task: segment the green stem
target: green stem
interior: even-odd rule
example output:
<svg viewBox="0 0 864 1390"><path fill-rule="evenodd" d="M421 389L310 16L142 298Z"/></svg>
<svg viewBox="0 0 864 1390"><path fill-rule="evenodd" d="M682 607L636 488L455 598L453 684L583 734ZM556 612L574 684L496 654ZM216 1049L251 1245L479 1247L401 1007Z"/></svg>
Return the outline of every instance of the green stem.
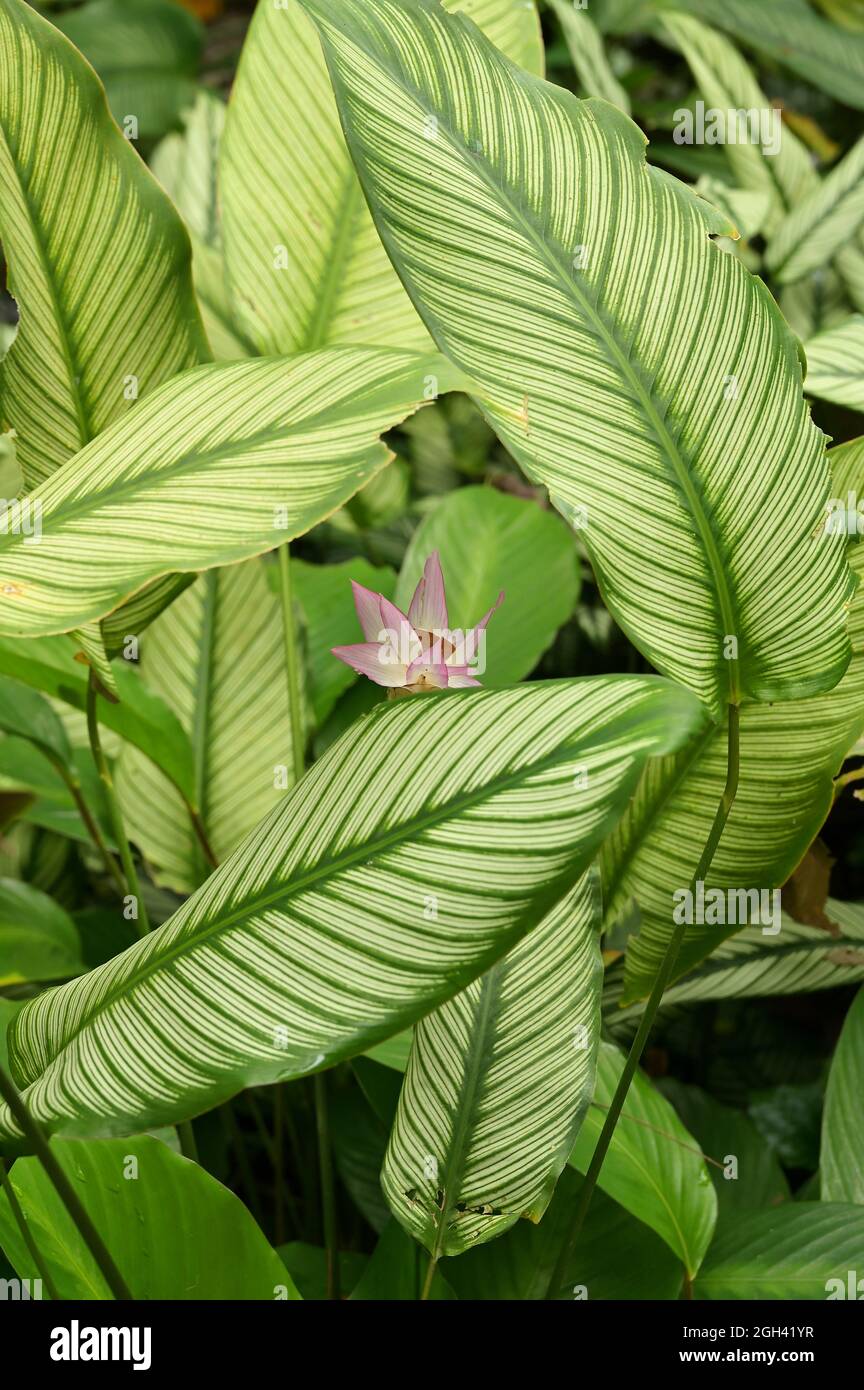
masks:
<svg viewBox="0 0 864 1390"><path fill-rule="evenodd" d="M864 763L861 766L836 778L834 784L834 798L837 799L846 786L856 781L864 779Z"/></svg>
<svg viewBox="0 0 864 1390"><path fill-rule="evenodd" d="M565 1281L569 1265L585 1220L603 1163L664 993L674 969L686 931L686 922L680 922L673 932L628 1055L583 1183L573 1217L560 1250L546 1294L547 1299L554 1299ZM726 784L707 840L691 883L691 894L695 895L697 883L703 882L712 862L737 793L740 757L740 719L738 705L730 704L728 708L728 739Z"/></svg>
<svg viewBox="0 0 864 1390"><path fill-rule="evenodd" d="M98 774L103 785L128 892L136 901L138 915L136 919L137 930L141 937L146 936L150 929L145 905L114 785L110 768L102 748L99 730L97 702L98 698L98 687L95 675L91 668L87 694L87 725L91 749Z"/></svg>
<svg viewBox="0 0 864 1390"><path fill-rule="evenodd" d="M303 735L302 683L300 677L300 658L297 641L290 558L290 545L284 544L278 552L285 661L292 743L292 762L295 782L300 780L305 770L305 753Z"/></svg>
<svg viewBox="0 0 864 1390"><path fill-rule="evenodd" d="M340 1296L334 1174L333 1169L326 1087L326 1075L320 1072L314 1075L316 1123L318 1139L320 1180L325 1245L327 1253L327 1293L330 1300L338 1300Z"/></svg>
<svg viewBox="0 0 864 1390"><path fill-rule="evenodd" d="M45 1287L52 1301L61 1301L61 1296L42 1257L18 1200L4 1162L0 1158L0 1185L5 1191L12 1214L39 1276Z"/></svg>
<svg viewBox="0 0 864 1390"><path fill-rule="evenodd" d="M432 1252L427 1267L426 1274L422 1290L420 1296L420 1301L428 1301L430 1296L437 1268L438 1260L438 1255Z"/></svg>
<svg viewBox="0 0 864 1390"><path fill-rule="evenodd" d="M114 858L111 854L97 823L85 799L80 784L65 765L61 758L48 754L50 760L55 769L61 777L74 801L79 814L96 849L102 858L107 871L119 889L121 896L126 890L125 882Z"/></svg>
<svg viewBox="0 0 864 1390"><path fill-rule="evenodd" d="M116 1300L133 1301L133 1296L90 1217L51 1148L39 1124L31 1113L4 1068L0 1065L0 1095L7 1104L12 1115L37 1157L74 1223Z"/></svg>

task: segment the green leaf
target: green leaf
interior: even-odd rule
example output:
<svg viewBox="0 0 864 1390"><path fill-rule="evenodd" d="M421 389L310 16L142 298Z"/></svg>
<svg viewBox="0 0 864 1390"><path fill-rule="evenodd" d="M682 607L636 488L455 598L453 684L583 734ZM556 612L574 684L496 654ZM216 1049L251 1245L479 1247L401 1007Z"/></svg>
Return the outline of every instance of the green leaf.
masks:
<svg viewBox="0 0 864 1390"><path fill-rule="evenodd" d="M132 400L200 360L206 348L191 285L188 239L169 202L108 115L103 91L92 69L62 35L21 0L0 0L0 176L5 191L0 209L0 235L9 269L9 290L19 303L19 331L0 369L3 419L17 431L17 452L29 487L44 480L86 443L129 410Z"/></svg>
<svg viewBox="0 0 864 1390"><path fill-rule="evenodd" d="M298 1241L293 1241L277 1248L279 1255L289 1272L302 1298L306 1300L324 1301L327 1297L327 1274L328 1254L325 1248ZM358 1282L368 1262L368 1256L351 1251L339 1252L340 1284L343 1293L351 1290Z"/></svg>
<svg viewBox="0 0 864 1390"><path fill-rule="evenodd" d="M189 1117L245 1087L303 1075L360 1052L404 1028L469 984L541 920L585 868L631 794L645 758L665 751L705 716L692 695L655 678L614 677L386 702L331 747L280 806L172 918L140 943L83 979L78 993L54 989L28 1004L14 1033L14 1069L34 1111L52 1132L128 1132ZM425 920L421 906L429 895L439 896L439 919ZM0 1133L15 1132L4 1113Z"/></svg>
<svg viewBox="0 0 864 1390"><path fill-rule="evenodd" d="M837 935L798 923L783 913L780 934L766 937L761 927L749 927L739 931L716 948L708 958L686 974L664 993L663 1008L699 1003L711 1000L767 997L809 993L864 981L864 905L843 903L828 898L825 911L837 928ZM643 1001L615 1011L608 1020L613 1028L632 1024L642 1015ZM604 994L604 1005L611 1009L620 997L620 980L613 980Z"/></svg>
<svg viewBox="0 0 864 1390"><path fill-rule="evenodd" d="M680 1258L691 1280L698 1270L712 1239L717 1213L717 1200L700 1148L670 1105L641 1072L636 1073L597 1182L600 1188L632 1214L653 1229ZM624 1056L615 1046L603 1043L599 1054L595 1096L569 1161L581 1174L586 1172L622 1070Z"/></svg>
<svg viewBox="0 0 864 1390"><path fill-rule="evenodd" d="M158 137L175 124L182 110L193 102L203 40L203 26L189 11L167 0L90 0L84 6L53 21L94 66L104 84L109 104L117 122L133 139ZM129 126L129 117L135 118L135 127Z"/></svg>
<svg viewBox="0 0 864 1390"><path fill-rule="evenodd" d="M854 314L840 324L819 334L805 344L807 363L806 390L812 396L864 412L864 314Z"/></svg>
<svg viewBox="0 0 864 1390"><path fill-rule="evenodd" d="M441 358L380 349L339 348L289 359L256 360L203 366L183 374L150 395L125 419L106 430L30 498L42 508L43 533L39 546L28 546L20 535L0 535L0 634L31 637L68 630L105 615L153 580L175 572L188 573L235 562L276 547L318 524L388 463L392 455L378 437L437 394L461 384L458 374Z"/></svg>
<svg viewBox="0 0 864 1390"><path fill-rule="evenodd" d="M143 1136L97 1142L55 1142L52 1147L136 1300L268 1300L300 1297L286 1268L238 1198L200 1167L179 1155L155 1137ZM62 1299L111 1299L111 1294L78 1231L37 1159L18 1159L11 1171L11 1181L32 1234ZM3 1193L0 1197L0 1243L21 1278L39 1277Z"/></svg>
<svg viewBox="0 0 864 1390"><path fill-rule="evenodd" d="M28 884L4 877L0 882L0 988L14 984L66 979L83 973L85 968L81 958L81 943L74 924L66 912L46 894Z"/></svg>
<svg viewBox="0 0 864 1390"><path fill-rule="evenodd" d="M765 262L775 279L782 284L794 282L810 272L829 263L837 252L847 243L864 223L864 136L828 175L820 186L788 214L776 229L766 251Z"/></svg>
<svg viewBox="0 0 864 1390"><path fill-rule="evenodd" d="M195 806L196 788L191 744L179 720L172 710L131 671L120 663L114 666L114 677L120 696L119 702L99 701L99 721L148 755L165 774L189 804ZM74 660L72 647L62 637L33 639L26 643L0 640L0 672L80 711L86 710L88 678L86 668Z"/></svg>
<svg viewBox="0 0 864 1390"><path fill-rule="evenodd" d="M775 1153L745 1113L722 1104L704 1090L669 1078L659 1082L661 1091L673 1105L680 1118L711 1162L707 1167L717 1195L719 1220L722 1226L728 1217L742 1210L761 1210L767 1207L774 1207L790 1198L789 1185Z"/></svg>
<svg viewBox="0 0 864 1390"><path fill-rule="evenodd" d="M831 808L834 794L833 778L864 728L864 587L859 587L849 611L849 628L854 657L845 677L833 691L820 697L771 706L743 705L741 711L739 786L737 796L706 881L706 890L773 889L783 884L800 861ZM651 765L630 808L602 850L607 925L612 928L637 902L641 917L640 935L627 944L625 1003L648 995L672 929L673 893L690 885L725 783L727 758L725 730L715 729L700 735L683 753L668 761ZM746 918L736 924L689 925L675 971L678 977L702 959L727 935L748 923ZM839 500L864 487L864 448L860 440L831 451L834 491ZM850 547L850 561L857 576L864 576L864 546ZM824 534L827 511L818 529Z"/></svg>
<svg viewBox="0 0 864 1390"><path fill-rule="evenodd" d="M864 1206L864 1170L861 1159L864 1148L864 1119L861 1102L864 1095L864 991L859 990L846 1017L830 1069L824 1105L820 1164L822 1200L830 1202L846 1202Z"/></svg>
<svg viewBox="0 0 864 1390"><path fill-rule="evenodd" d="M291 749L291 717L280 633L281 617L278 601L269 590L263 560L257 559L204 575L158 618L141 640L141 675L147 687L176 710L190 743L194 767L195 801L216 860L222 862L279 801L294 779L286 763ZM130 745L122 750L116 769L116 783L127 832L142 852L157 882L187 895L209 875L184 802L150 758Z"/></svg>
<svg viewBox="0 0 864 1390"><path fill-rule="evenodd" d="M65 728L53 707L38 691L23 687L18 682L5 677L0 677L0 729L5 733L25 738L43 751L52 762L67 765L71 760L71 748Z"/></svg>
<svg viewBox="0 0 864 1390"><path fill-rule="evenodd" d="M548 1204L591 1100L600 1017L599 884L589 871L533 932L486 974L418 1024L382 1173L382 1186L397 1220L436 1257L455 1255L505 1232L522 1216L539 1222Z"/></svg>
<svg viewBox="0 0 864 1390"><path fill-rule="evenodd" d="M373 344L425 350L430 340L391 267L367 209L345 143L316 33L299 5L281 6L259 3L243 48L227 118L220 169L226 267L236 314L249 340L263 353L294 353L333 344ZM446 0L447 7L467 12L519 61L542 68L543 50L534 0Z"/></svg>
<svg viewBox="0 0 864 1390"><path fill-rule="evenodd" d="M864 35L849 32L826 21L804 0L694 0L664 0L664 4L695 13L725 29L734 37L772 60L780 63L822 89L834 100L860 109L864 107Z"/></svg>
<svg viewBox="0 0 864 1390"><path fill-rule="evenodd" d="M603 97L627 113L631 114L629 96L614 74L607 57L602 35L586 9L578 9L566 0L552 0L552 7L556 14L581 87L587 96Z"/></svg>
<svg viewBox="0 0 864 1390"><path fill-rule="evenodd" d="M858 1291L847 1294L849 1272L860 1268L861 1252L864 1247L864 1210L860 1207L830 1203L803 1202L787 1204L769 1212L743 1214L725 1224L711 1248L692 1290L696 1299L789 1300L858 1297Z"/></svg>
<svg viewBox="0 0 864 1390"><path fill-rule="evenodd" d="M418 1301L424 1286L427 1262L422 1250L407 1236L396 1221L391 1219L380 1235L377 1246L351 1296L351 1301ZM430 1301L450 1301L454 1296L438 1269L435 1274L428 1296Z"/></svg>
<svg viewBox="0 0 864 1390"><path fill-rule="evenodd" d="M728 121L728 111L756 112L761 120L775 110L758 83L745 59L727 38L691 16L663 11L661 33L670 37L686 59L705 104L712 111L720 111ZM727 129L723 149L737 182L742 188L760 192L770 199L770 212L766 219L766 231L772 233L780 224L786 212L820 189L820 182L806 147L787 126L781 127L781 112L776 108L768 146L773 151L768 155L760 143L750 141L742 130L734 140Z"/></svg>
<svg viewBox="0 0 864 1390"><path fill-rule="evenodd" d="M167 135L156 148L150 161L152 170L182 215L192 242L194 283L206 331L216 360L234 360L255 354L255 348L244 336L236 322L226 283L217 192L217 174L220 144L225 123L226 105L219 97L205 89L198 92L194 106L185 114L184 132Z"/></svg>
<svg viewBox="0 0 864 1390"><path fill-rule="evenodd" d="M665 1243L649 1228L600 1191L595 1192L558 1298L572 1300L677 1299L682 1284L682 1265ZM549 1207L539 1225L521 1221L493 1244L482 1245L443 1266L445 1277L462 1300L543 1300L574 1213L583 1180L574 1170L564 1168Z"/></svg>
<svg viewBox="0 0 864 1390"><path fill-rule="evenodd" d="M530 675L560 628L574 613L581 583L579 560L572 535L555 514L542 510L536 503L513 497L491 488L471 487L453 491L427 516L415 532L403 563L395 593L395 604L406 612L428 556L437 549L444 573L451 629L469 630L504 592L505 601L486 635L484 685L497 686L512 684ZM543 555L543 585L537 583L537 557Z"/></svg>
<svg viewBox="0 0 864 1390"><path fill-rule="evenodd" d="M14 1001L0 998L0 1065L8 1069L8 1053L6 1043L6 1036L8 1028L14 1018L23 1006L23 1001Z"/></svg>
<svg viewBox="0 0 864 1390"><path fill-rule="evenodd" d="M830 492L823 445L804 404L797 347L764 285L710 242L711 233L728 233L728 223L677 181L645 164L643 135L622 113L600 101L584 102L513 67L477 32L430 0L301 0L319 26L352 153L387 249L440 348L476 381L479 401L500 438L533 479L546 485L566 517L581 527L608 609L653 665L693 688L718 717L728 699L787 700L821 692L836 684L849 662L844 606L853 589L842 546L814 536ZM765 528L766 512L784 516L783 528ZM438 122L434 142L425 137L430 112ZM642 255L621 255L622 245L642 247ZM729 637L737 639L738 659L730 659Z"/></svg>

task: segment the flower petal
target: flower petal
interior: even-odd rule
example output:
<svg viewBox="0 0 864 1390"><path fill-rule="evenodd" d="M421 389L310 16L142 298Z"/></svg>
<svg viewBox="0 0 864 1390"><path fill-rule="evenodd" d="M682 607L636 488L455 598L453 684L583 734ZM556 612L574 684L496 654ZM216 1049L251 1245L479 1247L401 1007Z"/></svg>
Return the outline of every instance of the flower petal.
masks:
<svg viewBox="0 0 864 1390"><path fill-rule="evenodd" d="M381 614L381 594L370 590L352 580L351 582L356 611L364 635L368 641L376 641L380 630L383 625Z"/></svg>
<svg viewBox="0 0 864 1390"><path fill-rule="evenodd" d="M409 610L409 618L415 628L430 632L445 632L448 627L448 615L444 582L439 554L436 550L428 558L425 564L424 571L413 596Z"/></svg>
<svg viewBox="0 0 864 1390"><path fill-rule="evenodd" d="M406 684L406 668L404 664L384 659L387 649L382 643L376 641L331 648L331 653L361 675L382 686L389 687L398 687Z"/></svg>

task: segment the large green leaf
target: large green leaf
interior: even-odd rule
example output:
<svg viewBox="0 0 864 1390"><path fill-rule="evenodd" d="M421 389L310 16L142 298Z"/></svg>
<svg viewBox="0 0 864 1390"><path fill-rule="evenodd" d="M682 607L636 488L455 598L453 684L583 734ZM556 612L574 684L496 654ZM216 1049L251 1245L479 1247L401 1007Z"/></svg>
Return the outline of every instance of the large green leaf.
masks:
<svg viewBox="0 0 864 1390"><path fill-rule="evenodd" d="M237 318L260 353L291 353L338 343L360 343L426 349L429 340L385 253L367 209L345 144L317 35L299 5L280 6L261 0L244 44L226 123L220 171L226 266ZM534 0L446 0L447 7L468 13L519 61L542 69L543 52Z"/></svg>
<svg viewBox="0 0 864 1390"><path fill-rule="evenodd" d="M864 587L858 587L848 618L854 658L840 685L824 696L772 706L744 705L741 710L739 790L706 881L708 889L774 889L785 883L819 830L831 806L834 793L833 779L864 728ZM635 900L641 915L640 935L628 944L625 1001L647 995L672 931L673 891L686 888L692 879L725 783L727 758L725 730L709 730L673 759L651 765L629 810L603 849L604 890L608 926L627 916ZM864 447L860 440L832 450L833 491L837 500L864 489ZM676 969L680 976L746 920L733 924L689 925ZM848 551L854 571L864 577L864 546L857 544ZM827 513L818 530L824 535Z"/></svg>
<svg viewBox="0 0 864 1390"><path fill-rule="evenodd" d="M32 981L41 982L64 979L84 973L80 940L74 924L63 908L44 893L26 883L0 878L0 987Z"/></svg>
<svg viewBox="0 0 864 1390"><path fill-rule="evenodd" d="M677 1298L683 1281L680 1261L654 1232L602 1192L595 1192L561 1289L556 1295L563 1300L671 1300ZM578 1201L583 1179L568 1167L561 1174L549 1207L541 1223L520 1222L494 1243L479 1246L445 1267L447 1279L462 1300L543 1300Z"/></svg>
<svg viewBox="0 0 864 1390"><path fill-rule="evenodd" d="M481 34L431 0L300 0L319 26L353 157L387 249L439 346L475 380L483 409L506 446L581 530L609 609L653 665L694 688L717 715L730 699L789 700L832 688L849 662L844 606L853 590L842 543L815 536L831 487L822 439L808 417L796 344L762 283L710 242L711 234L728 231L727 221L675 180L645 164L643 136L625 115L600 100L584 102L513 67ZM782 528L765 527L765 515L783 515ZM431 112L437 122L434 142L424 135Z"/></svg>
<svg viewBox="0 0 864 1390"><path fill-rule="evenodd" d="M294 779L290 770L291 722L284 666L279 603L269 590L262 559L205 574L152 625L141 641L141 671L146 685L175 709L191 743L197 806L214 855L220 863L279 801ZM184 802L150 758L131 745L123 749L117 767L117 787L128 835L138 844L157 881L188 895L209 873Z"/></svg>
<svg viewBox="0 0 864 1390"><path fill-rule="evenodd" d="M789 213L777 227L766 251L766 265L779 284L793 282L831 261L835 254L858 230L864 221L864 137L862 137L819 187Z"/></svg>
<svg viewBox="0 0 864 1390"><path fill-rule="evenodd" d="M75 994L61 987L29 1003L13 1033L13 1067L34 1111L51 1130L122 1132L189 1117L243 1087L309 1073L365 1049L411 1023L469 984L535 926L585 868L631 793L645 758L667 750L705 716L688 692L655 679L615 677L389 701L331 747L269 818L171 919L139 944L84 978ZM438 919L423 916L429 898L438 900ZM2 1132L15 1130L3 1114Z"/></svg>
<svg viewBox="0 0 864 1390"><path fill-rule="evenodd" d="M821 399L864 412L864 314L854 314L838 325L823 332L808 341L805 346L808 367L806 385L808 393Z"/></svg>
<svg viewBox="0 0 864 1390"><path fill-rule="evenodd" d="M461 488L448 495L417 528L403 562L395 594L396 605L406 612L428 556L438 550L445 580L450 627L468 631L504 592L505 600L485 638L483 684L507 685L529 676L559 629L574 613L580 586L579 559L571 532L554 513L545 512L535 504L489 488ZM537 582L538 555L543 557L543 584Z"/></svg>
<svg viewBox="0 0 864 1390"><path fill-rule="evenodd" d="M864 1248L864 1208L844 1204L804 1202L786 1204L773 1211L743 1214L726 1224L711 1248L692 1290L697 1299L789 1300L858 1297L858 1293L847 1294L850 1271L860 1270L861 1253Z"/></svg>
<svg viewBox="0 0 864 1390"><path fill-rule="evenodd" d="M342 347L296 357L207 365L182 374L143 400L129 416L104 432L32 495L42 507L43 534L38 547L13 534L0 535L0 634L32 637L68 630L105 615L153 580L174 572L193 572L234 562L277 547L323 520L389 462L392 455L378 437L437 394L459 383L458 375L437 355Z"/></svg>
<svg viewBox="0 0 864 1390"><path fill-rule="evenodd" d="M864 990L859 990L846 1018L831 1065L824 1104L820 1166L822 1200L832 1202L846 1202L864 1206L864 1167L861 1162L864 1151L864 1113L861 1108L864 1095Z"/></svg>
<svg viewBox="0 0 864 1390"><path fill-rule="evenodd" d="M671 1105L640 1071L636 1073L597 1182L601 1189L631 1213L654 1230L679 1257L691 1279L697 1273L711 1241L717 1216L717 1199L699 1146L678 1118ZM623 1067L624 1056L614 1045L603 1043L599 1053L595 1096L569 1161L581 1174L586 1172Z"/></svg>
<svg viewBox="0 0 864 1390"><path fill-rule="evenodd" d="M692 12L727 30L732 36L820 87L834 99L857 108L864 108L864 35L850 32L826 21L804 0L715 0L663 0L661 5Z"/></svg>
<svg viewBox="0 0 864 1390"><path fill-rule="evenodd" d="M191 285L189 240L170 204L112 120L95 73L66 39L21 0L0 0L0 176L4 189L0 209L0 236L9 270L9 289L20 305L19 331L0 369L1 417L17 431L17 453L29 486L43 480L110 423L127 413L133 400L199 360L207 352Z"/></svg>
<svg viewBox="0 0 864 1390"><path fill-rule="evenodd" d="M199 21L187 10L169 0L90 0L78 9L57 17L54 22L91 62L101 78L114 117L131 139L148 139L161 134L176 124L181 111L194 100L196 76L201 56L203 30Z"/></svg>
<svg viewBox="0 0 864 1390"><path fill-rule="evenodd" d="M96 1142L54 1142L54 1151L136 1300L268 1300L300 1297L285 1267L239 1199L204 1170L151 1136ZM112 1295L79 1232L37 1159L18 1159L11 1171L11 1181L29 1228L61 1298L76 1300L110 1299ZM0 1243L20 1278L39 1278L4 1194L0 1195Z"/></svg>
<svg viewBox="0 0 864 1390"><path fill-rule="evenodd" d="M460 1253L509 1229L521 1216L540 1221L592 1097L600 1015L599 884L590 870L538 927L492 969L418 1024L382 1172L382 1186L393 1211L405 1229L437 1258Z"/></svg>

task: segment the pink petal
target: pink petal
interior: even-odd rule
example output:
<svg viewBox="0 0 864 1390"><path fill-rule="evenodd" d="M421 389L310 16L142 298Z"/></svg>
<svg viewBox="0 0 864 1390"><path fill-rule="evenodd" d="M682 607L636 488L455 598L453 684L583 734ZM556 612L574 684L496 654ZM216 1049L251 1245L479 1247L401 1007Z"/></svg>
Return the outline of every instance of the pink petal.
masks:
<svg viewBox="0 0 864 1390"><path fill-rule="evenodd" d="M381 614L381 595L351 580L355 606L362 630L368 641L377 641L379 633L383 625Z"/></svg>
<svg viewBox="0 0 864 1390"><path fill-rule="evenodd" d="M455 671L448 667L448 687L455 688L481 687L482 683L472 676L468 674L468 668L459 668Z"/></svg>
<svg viewBox="0 0 864 1390"><path fill-rule="evenodd" d="M418 584L411 602L408 616L415 628L431 632L442 632L448 629L448 615L444 583L439 554L436 550L427 559L422 576Z"/></svg>
<svg viewBox="0 0 864 1390"><path fill-rule="evenodd" d="M432 687L444 689L448 684L449 671L447 666L443 664L430 664L426 656L421 656L410 664L406 673L405 684L409 686L419 683Z"/></svg>
<svg viewBox="0 0 864 1390"><path fill-rule="evenodd" d="M387 649L384 644L376 641L348 645L331 649L332 654L359 674L382 686L389 687L399 687L406 684L406 668L404 664L383 660Z"/></svg>

